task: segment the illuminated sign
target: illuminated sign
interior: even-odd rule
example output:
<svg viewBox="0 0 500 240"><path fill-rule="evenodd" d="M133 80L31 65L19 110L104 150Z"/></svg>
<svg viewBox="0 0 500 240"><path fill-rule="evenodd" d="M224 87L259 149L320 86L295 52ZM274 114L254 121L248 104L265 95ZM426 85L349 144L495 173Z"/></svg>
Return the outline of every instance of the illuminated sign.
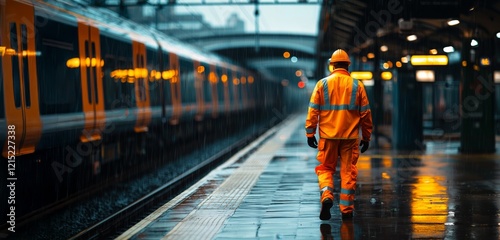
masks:
<svg viewBox="0 0 500 240"><path fill-rule="evenodd" d="M374 80L372 79L368 79L370 80L364 80L362 81L365 87L366 86L374 86Z"/></svg>
<svg viewBox="0 0 500 240"><path fill-rule="evenodd" d="M385 71L381 73L381 78L384 80L391 80L392 78L392 73L389 71Z"/></svg>
<svg viewBox="0 0 500 240"><path fill-rule="evenodd" d="M373 79L373 76L372 72L368 71L354 71L350 73L351 77L356 79L363 80L368 80Z"/></svg>
<svg viewBox="0 0 500 240"><path fill-rule="evenodd" d="M415 66L421 66L440 65L447 65L448 63L448 57L445 55L412 55L410 59L411 64Z"/></svg>
<svg viewBox="0 0 500 240"><path fill-rule="evenodd" d="M419 82L434 82L435 80L435 78L434 71L430 70L417 70L416 73L416 80Z"/></svg>

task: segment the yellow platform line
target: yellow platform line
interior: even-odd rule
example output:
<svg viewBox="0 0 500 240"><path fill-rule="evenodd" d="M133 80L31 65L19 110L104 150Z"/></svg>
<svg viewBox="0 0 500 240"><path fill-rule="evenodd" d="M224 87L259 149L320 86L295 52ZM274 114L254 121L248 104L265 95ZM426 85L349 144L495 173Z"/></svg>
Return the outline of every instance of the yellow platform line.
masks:
<svg viewBox="0 0 500 240"><path fill-rule="evenodd" d="M292 118L292 120L286 122L280 130L270 139L254 153L230 176L207 198L197 206L198 207L172 229L163 239L183 239L187 236L191 239L213 239L223 226L227 219L233 215L237 208L258 180L260 176L279 149L283 147L286 142L297 127L302 122L300 118Z"/></svg>
<svg viewBox="0 0 500 240"><path fill-rule="evenodd" d="M160 217L167 211L171 209L193 194L210 179L213 179L215 174L223 169L227 168L242 158L255 149L261 147L235 171L236 172L223 182L219 188L206 199L182 221L173 228L163 239L175 239L182 233L192 234L197 231L203 239L207 239L207 236L215 236L228 218L232 215L241 202L243 198L253 186L258 178L269 162L273 157L272 153L284 144L290 136L292 132L287 126L301 124L300 118L294 117L290 117L281 124L267 131L255 141L237 153L228 160L202 179L180 194L175 197L116 238L117 239L129 239L142 231L150 224ZM192 227L185 228L196 219L194 232ZM265 145L259 146L271 136L273 136ZM225 201L217 204L216 201ZM267 157L262 156L267 153ZM245 176L245 174L250 174L250 176ZM244 179L246 180L238 180L238 178ZM201 218L196 220L197 217Z"/></svg>

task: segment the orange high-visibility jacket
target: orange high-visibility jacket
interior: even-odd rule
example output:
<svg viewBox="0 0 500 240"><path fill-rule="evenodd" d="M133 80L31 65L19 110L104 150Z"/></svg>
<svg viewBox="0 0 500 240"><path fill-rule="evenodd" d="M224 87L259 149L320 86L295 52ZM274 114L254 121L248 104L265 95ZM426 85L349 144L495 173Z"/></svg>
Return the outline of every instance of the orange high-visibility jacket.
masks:
<svg viewBox="0 0 500 240"><path fill-rule="evenodd" d="M363 140L369 141L372 130L372 121L371 112L367 95L364 86L361 81L352 78L346 69L339 68L334 70L331 75L318 81L311 95L305 127L307 137L314 137L319 120L319 132L320 138L335 139L357 139L359 134L359 127L361 126Z"/></svg>

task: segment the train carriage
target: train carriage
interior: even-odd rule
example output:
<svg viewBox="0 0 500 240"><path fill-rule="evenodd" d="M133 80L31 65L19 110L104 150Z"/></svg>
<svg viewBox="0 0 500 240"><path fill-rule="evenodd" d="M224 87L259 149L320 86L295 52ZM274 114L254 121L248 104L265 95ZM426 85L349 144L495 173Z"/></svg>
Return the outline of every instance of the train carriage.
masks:
<svg viewBox="0 0 500 240"><path fill-rule="evenodd" d="M207 134L223 136L235 129L256 121L263 108L276 109L281 89L274 82L263 79L258 75L216 55L199 50L153 30L120 18L115 14L106 10L82 6L74 2L58 1L46 1L0 0L1 31L0 48L0 100L0 142L3 158L15 157L21 186L25 186L27 192L38 192L48 198L35 203L31 199L26 205L33 209L44 204L55 201L83 189L98 178L115 177L117 170L129 167L131 163L140 164L148 149L153 150L181 141L188 141ZM13 126L15 140L10 146L8 141L9 126ZM102 167L113 162L117 168L102 173ZM15 149L8 148L15 145Z"/></svg>

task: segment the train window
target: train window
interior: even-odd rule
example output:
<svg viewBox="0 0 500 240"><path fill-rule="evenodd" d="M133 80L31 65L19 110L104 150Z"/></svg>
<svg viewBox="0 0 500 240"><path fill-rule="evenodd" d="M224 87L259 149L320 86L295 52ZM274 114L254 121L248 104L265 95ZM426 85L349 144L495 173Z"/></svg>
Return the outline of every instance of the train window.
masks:
<svg viewBox="0 0 500 240"><path fill-rule="evenodd" d="M142 76L137 76L137 82L139 90L138 93L139 96L137 96L141 102L147 101L146 100L146 95L145 90L144 77ZM138 68L141 69L145 68L144 56L142 55L138 55L137 58Z"/></svg>
<svg viewBox="0 0 500 240"><path fill-rule="evenodd" d="M97 87L97 82L96 67L92 65L94 64L86 63L88 64L86 68L87 72L87 81L88 101L89 103L93 103L98 104ZM95 43L93 42L85 41L85 53L87 57L91 59L95 57L96 55L96 50ZM92 89L94 93L93 95L92 93Z"/></svg>
<svg viewBox="0 0 500 240"><path fill-rule="evenodd" d="M46 24L36 25L36 50L41 53L37 57L37 71L39 86L40 114L54 114L82 112L82 102L80 72L80 68L67 65L68 60L79 57L78 46L78 32L77 27L57 22L38 16L35 22L42 22Z"/></svg>
<svg viewBox="0 0 500 240"><path fill-rule="evenodd" d="M164 60L159 60L162 56L161 52L157 53L155 49L147 48L146 50L148 75L147 80L149 87L150 106L157 106L161 105L160 92L160 88L161 90L160 84L164 84L161 80L161 71L159 63Z"/></svg>
<svg viewBox="0 0 500 240"><path fill-rule="evenodd" d="M16 108L20 108L21 107L20 78L19 68L18 55L14 53L11 58L12 66L12 72L13 82L14 90L13 88L14 98ZM11 46L10 46L14 51L15 53L19 53L18 44L17 27L16 23L10 23L10 40Z"/></svg>
<svg viewBox="0 0 500 240"><path fill-rule="evenodd" d="M24 89L25 105L28 109L31 105L30 90L30 78L29 71L28 56L26 53L26 56L23 56L23 71ZM22 40L21 45L22 49L21 50L23 53L28 50L28 46L27 42L28 42L27 36L28 36L27 30L27 26L25 24L21 24L21 36Z"/></svg>
<svg viewBox="0 0 500 240"><path fill-rule="evenodd" d="M247 94L246 89L247 91L247 75L245 74L241 76L240 81L239 93L240 101L244 106L246 106Z"/></svg>
<svg viewBox="0 0 500 240"><path fill-rule="evenodd" d="M205 104L210 103L211 103L212 99L212 95L211 86L209 81L210 67L208 64L201 63L200 65L203 66L204 70L204 74L202 74L203 78L202 85Z"/></svg>
<svg viewBox="0 0 500 240"><path fill-rule="evenodd" d="M87 93L88 99L88 103L92 103L92 94L91 90L92 86L90 77L91 75L90 70L91 72L91 68L88 65L86 69L87 71L87 87L88 95ZM89 47L89 43L86 39L84 46L85 44L85 56L90 56Z"/></svg>
<svg viewBox="0 0 500 240"><path fill-rule="evenodd" d="M97 74L97 70L96 66L91 66L95 64L91 64L90 67L87 68L90 69L91 75L88 76L91 76L91 80L93 80L94 96L94 104L99 104L98 93ZM96 49L95 42L92 42L91 45L91 59L95 58L97 56L96 53ZM87 56L89 56L88 54Z"/></svg>
<svg viewBox="0 0 500 240"><path fill-rule="evenodd" d="M223 76L225 79L227 76L223 68L221 67L217 67L216 69L216 73L218 78L217 85L217 92L218 96L219 104L224 104L224 83L222 82ZM226 77L224 77L225 75Z"/></svg>
<svg viewBox="0 0 500 240"><path fill-rule="evenodd" d="M236 100L234 100L238 103L238 107L242 107L243 102L242 99L243 98L242 93L242 86L243 88L242 80L245 76L243 73L239 72L238 75L240 77L234 80L235 86L234 85L235 96Z"/></svg>
<svg viewBox="0 0 500 240"><path fill-rule="evenodd" d="M162 77L160 81L164 82L163 83L163 98L165 102L165 106L172 106L172 87L169 81L168 81ZM161 69L162 73L170 69L170 57L168 53L163 53L162 56L162 61L160 69Z"/></svg>
<svg viewBox="0 0 500 240"><path fill-rule="evenodd" d="M233 100L231 100L235 97L233 96L234 94L232 90L233 86L233 82L232 84L233 78L234 70L230 69L228 69L227 74L227 85L229 96L229 101L231 106L233 104Z"/></svg>
<svg viewBox="0 0 500 240"><path fill-rule="evenodd" d="M240 74L237 70L233 70L232 73L231 83L230 85L231 101L234 107L239 108L240 104L239 97L239 90L238 92L240 80L239 79Z"/></svg>
<svg viewBox="0 0 500 240"><path fill-rule="evenodd" d="M102 69L103 77L103 84L105 100L105 109L112 109L131 108L136 106L135 99L134 79L128 76L128 70L133 69L132 46L132 42L126 42L109 37L104 34L101 34L101 56L104 56L105 63Z"/></svg>
<svg viewBox="0 0 500 240"><path fill-rule="evenodd" d="M255 95L254 90L255 92L254 86L255 80L254 76L250 75L249 74L247 81L247 96L250 103L254 103L255 97Z"/></svg>
<svg viewBox="0 0 500 240"><path fill-rule="evenodd" d="M183 104L191 104L196 103L195 79L195 75L193 63L183 58L180 58L180 66L181 92L182 92L181 96L181 100Z"/></svg>

